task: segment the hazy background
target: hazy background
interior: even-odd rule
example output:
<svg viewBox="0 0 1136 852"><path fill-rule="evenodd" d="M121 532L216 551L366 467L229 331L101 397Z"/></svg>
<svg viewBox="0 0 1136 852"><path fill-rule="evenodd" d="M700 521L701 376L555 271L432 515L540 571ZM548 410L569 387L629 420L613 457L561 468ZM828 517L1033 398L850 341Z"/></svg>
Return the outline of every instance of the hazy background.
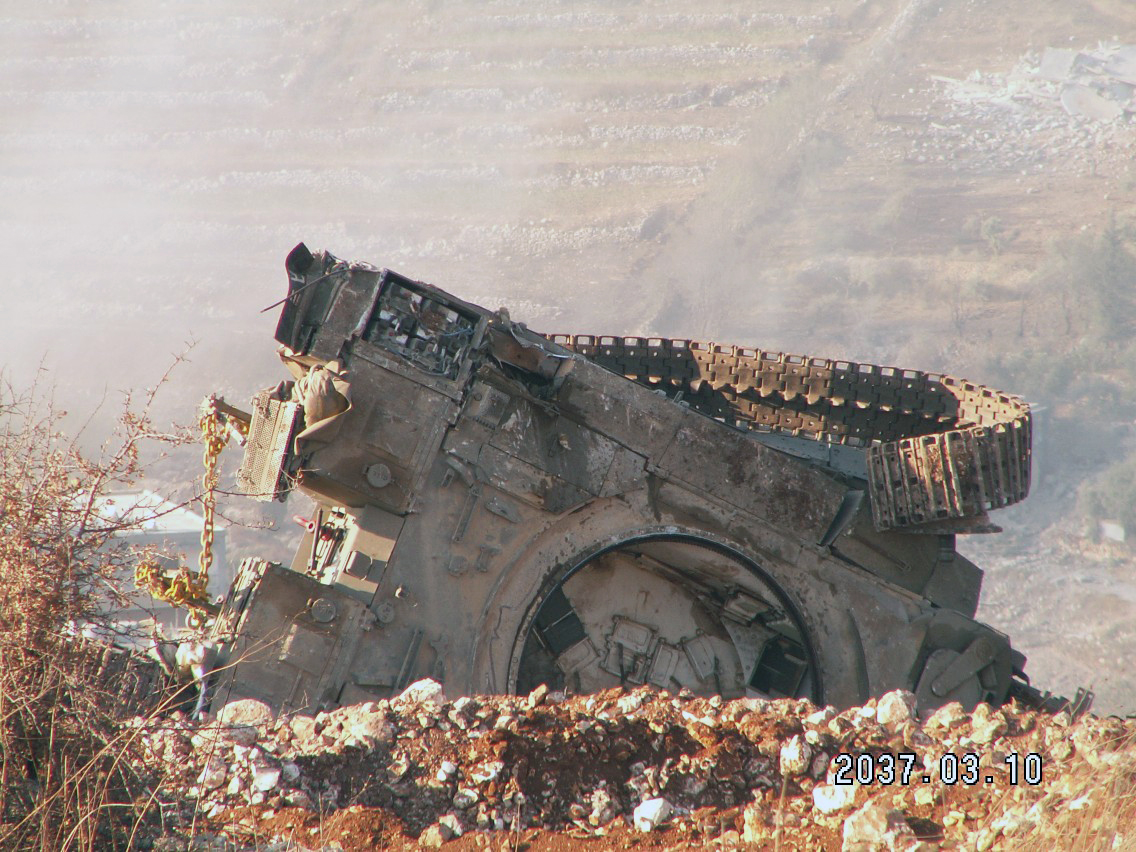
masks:
<svg viewBox="0 0 1136 852"><path fill-rule="evenodd" d="M997 515L1008 534L964 545L988 572L982 617L1014 636L1036 682L1059 691L1094 685L1103 710L1136 712L1136 578L1130 544L1101 538L1101 519L1136 533L1134 398L1132 204L1136 197L1132 118L1070 115L1060 101L1070 81L1039 76L1046 48L1099 51L1101 42L1136 44L1136 10L1128 0L744 0L344 3L7 0L0 4L0 237L7 253L0 320L0 361L9 380L26 385L42 364L61 404L97 438L115 412L118 390L151 386L191 340L195 344L160 400L159 415L188 423L201 396L215 390L238 403L281 378L271 337L278 312L259 313L286 291L282 260L296 241L399 270L491 307L501 304L536 330L682 336L960 374L1026 395L1041 408L1034 494L1024 507ZM157 468L167 487L196 475L196 452ZM242 547L288 547L247 533ZM254 519L260 507L237 505L229 514Z"/></svg>

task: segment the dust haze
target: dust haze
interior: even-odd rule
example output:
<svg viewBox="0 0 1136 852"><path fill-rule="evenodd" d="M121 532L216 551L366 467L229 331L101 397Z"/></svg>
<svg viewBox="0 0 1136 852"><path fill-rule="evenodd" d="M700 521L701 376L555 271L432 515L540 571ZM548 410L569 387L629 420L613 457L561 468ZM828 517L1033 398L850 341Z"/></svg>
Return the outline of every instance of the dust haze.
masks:
<svg viewBox="0 0 1136 852"><path fill-rule="evenodd" d="M0 231L9 256L0 329L5 376L22 386L44 365L64 408L106 426L119 390L152 386L177 354L190 350L162 398L160 415L189 422L200 397L215 391L239 403L281 377L272 340L277 311L260 312L284 293L283 256L297 242L392 268L523 320L536 330L687 337L959 374L1025 395L1042 407L1033 497L995 518L1008 533L967 545L988 576L981 617L1010 634L1028 657L1034 682L1059 692L1092 685L1102 710L1136 712L1134 562L1129 543L1100 538L1100 520L1136 521L1133 497L1107 484L1133 460L1131 359L1132 203L1136 198L1131 85L1116 77L1118 115L1071 114L1060 87L1086 84L1038 77L1048 47L1075 52L1136 43L1136 17L1125 0L995 0L657 3L453 2L311 4L299 2L13 2L0 9Z"/></svg>

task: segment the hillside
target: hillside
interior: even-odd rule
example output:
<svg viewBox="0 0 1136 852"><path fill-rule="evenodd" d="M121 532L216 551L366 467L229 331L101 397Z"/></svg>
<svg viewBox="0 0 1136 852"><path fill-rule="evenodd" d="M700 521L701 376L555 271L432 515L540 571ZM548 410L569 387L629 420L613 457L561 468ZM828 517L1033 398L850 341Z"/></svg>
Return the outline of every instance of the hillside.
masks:
<svg viewBox="0 0 1136 852"><path fill-rule="evenodd" d="M1133 558L1128 544L1099 540L1102 519L1136 532L1133 449L1133 203L1136 199L1131 113L1102 119L1061 106L1064 83L1082 85L1072 65L1052 78L1050 47L1098 55L1102 44L1136 44L1136 18L1125 0L834 0L828 4L675 0L646 4L525 2L318 5L299 2L101 3L94 12L69 3L16 1L0 11L0 99L6 118L0 137L0 231L13 254L0 326L6 375L20 384L45 361L78 427L115 390L152 385L185 341L196 340L189 363L176 370L165 412L189 421L197 398L214 389L237 401L280 378L271 340L283 255L297 241L400 270L492 307L501 304L536 330L684 336L959 374L1025 395L1040 407L1034 497L996 518L1010 534L964 545L988 573L981 617L1013 636L1036 684L1066 693L1092 685L1104 712L1136 711ZM165 482L195 476L195 453L159 469ZM242 532L245 549L265 546L263 536Z"/></svg>

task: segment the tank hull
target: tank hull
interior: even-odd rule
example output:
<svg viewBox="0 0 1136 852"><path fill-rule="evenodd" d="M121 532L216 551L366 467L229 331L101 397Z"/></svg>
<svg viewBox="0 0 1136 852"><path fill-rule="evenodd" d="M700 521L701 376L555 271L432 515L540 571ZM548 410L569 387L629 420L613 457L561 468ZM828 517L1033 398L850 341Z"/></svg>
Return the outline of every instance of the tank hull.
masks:
<svg viewBox="0 0 1136 852"><path fill-rule="evenodd" d="M995 397L986 415L1003 425L987 426L966 410L986 389L909 371L875 374L879 387L934 400L933 414L884 404L871 413L840 386L845 364L683 342L545 336L421 282L298 247L289 258L290 289L276 334L291 379L256 396L239 483L251 496L279 500L295 489L313 497L318 508L290 566L247 559L213 629L229 656L213 687L217 699L259 698L283 713L389 697L422 676L439 679L449 695L525 691L541 683L570 692L644 683L707 694L801 697L845 707L897 687L912 690L925 711L951 700L999 704L1020 689L1024 659L1003 635L974 620L982 572L955 551L955 534L991 530L987 510L1023 497L1028 486L1028 408L1010 396ZM733 372L715 372L725 358Z"/></svg>

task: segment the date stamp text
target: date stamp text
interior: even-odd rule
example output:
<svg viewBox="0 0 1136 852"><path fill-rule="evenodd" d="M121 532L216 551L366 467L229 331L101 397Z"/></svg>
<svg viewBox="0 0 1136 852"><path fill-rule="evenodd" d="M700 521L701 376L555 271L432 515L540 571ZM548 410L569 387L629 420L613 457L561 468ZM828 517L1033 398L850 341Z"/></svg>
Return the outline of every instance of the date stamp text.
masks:
<svg viewBox="0 0 1136 852"><path fill-rule="evenodd" d="M917 754L910 752L855 753L841 752L834 757L833 784L838 785L879 785L931 783L934 778L946 786L965 785L994 784L997 780L992 767L981 767L979 754L971 752L956 754L947 752L937 758L937 767L924 765ZM1031 752L1024 755L1012 752L1005 756L1004 762L1008 770L1004 782L1011 786L1027 785L1034 786L1043 782L1043 766L1041 754Z"/></svg>

